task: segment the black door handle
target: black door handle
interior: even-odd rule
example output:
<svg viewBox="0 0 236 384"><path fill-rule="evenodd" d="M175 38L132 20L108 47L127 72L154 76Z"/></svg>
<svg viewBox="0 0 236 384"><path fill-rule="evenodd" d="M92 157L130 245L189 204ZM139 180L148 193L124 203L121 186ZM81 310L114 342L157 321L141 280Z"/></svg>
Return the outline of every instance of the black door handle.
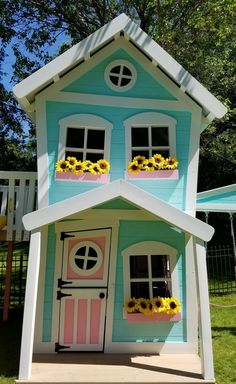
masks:
<svg viewBox="0 0 236 384"><path fill-rule="evenodd" d="M102 299L106 296L105 295L102 291L99 295L99 298Z"/></svg>

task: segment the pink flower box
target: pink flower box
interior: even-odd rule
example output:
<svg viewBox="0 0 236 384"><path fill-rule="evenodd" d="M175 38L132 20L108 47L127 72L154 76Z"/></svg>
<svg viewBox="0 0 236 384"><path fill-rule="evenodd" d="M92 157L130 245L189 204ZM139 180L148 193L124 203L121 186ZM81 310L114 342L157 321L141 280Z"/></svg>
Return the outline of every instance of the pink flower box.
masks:
<svg viewBox="0 0 236 384"><path fill-rule="evenodd" d="M84 172L83 174L75 174L72 172L60 172L56 171L55 176L56 180L63 181L67 180L68 181L78 181L87 182L104 183L104 184L109 182L109 175L108 173L97 175L92 174L88 172Z"/></svg>
<svg viewBox="0 0 236 384"><path fill-rule="evenodd" d="M129 173L131 172L126 172L126 179L129 180L157 179L178 179L179 175L178 169L174 169L176 170L167 170L147 171L140 171L139 173L135 174Z"/></svg>
<svg viewBox="0 0 236 384"><path fill-rule="evenodd" d="M126 314L128 322L131 323L158 322L176 322L181 320L181 313L173 314L175 315L170 315L162 313L155 313L151 315L147 315L142 313L128 313Z"/></svg>

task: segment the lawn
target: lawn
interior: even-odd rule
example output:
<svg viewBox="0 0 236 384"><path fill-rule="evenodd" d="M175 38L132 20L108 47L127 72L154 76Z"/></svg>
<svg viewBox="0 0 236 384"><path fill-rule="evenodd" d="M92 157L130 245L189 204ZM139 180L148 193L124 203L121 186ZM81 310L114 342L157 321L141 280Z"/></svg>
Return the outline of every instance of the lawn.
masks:
<svg viewBox="0 0 236 384"><path fill-rule="evenodd" d="M215 373L217 384L236 384L236 369L235 371L236 362L236 294L224 296L214 297L211 296L210 301L213 305L211 307L212 329ZM22 317L22 312L21 308L16 310L11 310L9 322L4 323L0 320L0 338L1 342L0 355L0 384L12 384L17 376L19 362L20 340ZM221 306L213 306L214 304ZM235 305L231 307L227 306Z"/></svg>

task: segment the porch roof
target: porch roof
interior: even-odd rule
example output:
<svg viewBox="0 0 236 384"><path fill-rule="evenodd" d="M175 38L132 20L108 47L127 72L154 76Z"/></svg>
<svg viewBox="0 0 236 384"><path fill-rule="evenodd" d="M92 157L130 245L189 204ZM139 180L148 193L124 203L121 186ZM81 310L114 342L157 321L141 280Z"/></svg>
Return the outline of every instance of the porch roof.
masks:
<svg viewBox="0 0 236 384"><path fill-rule="evenodd" d="M231 213L236 212L236 184L225 186L198 193L197 196L197 203L196 207L197 211L214 212L227 212Z"/></svg>
<svg viewBox="0 0 236 384"><path fill-rule="evenodd" d="M73 214L81 212L113 199L120 197L137 206L173 225L181 229L185 232L189 233L205 241L209 241L214 233L214 229L210 226L199 220L183 212L160 199L129 183L123 180L118 180L111 183L70 198L43 208L28 214L23 217L23 224L27 230L33 230L45 225L58 221Z"/></svg>
<svg viewBox="0 0 236 384"><path fill-rule="evenodd" d="M152 61L153 65L158 67L180 87L181 91L186 93L197 103L203 108L204 114L210 122L216 117L220 118L224 116L228 109L217 99L174 59L125 14L121 14L98 30L65 52L34 73L13 87L13 92L15 96L28 113L32 112L32 104L37 94L44 89L56 82L66 73L74 68L104 46L118 37L122 34L129 40Z"/></svg>

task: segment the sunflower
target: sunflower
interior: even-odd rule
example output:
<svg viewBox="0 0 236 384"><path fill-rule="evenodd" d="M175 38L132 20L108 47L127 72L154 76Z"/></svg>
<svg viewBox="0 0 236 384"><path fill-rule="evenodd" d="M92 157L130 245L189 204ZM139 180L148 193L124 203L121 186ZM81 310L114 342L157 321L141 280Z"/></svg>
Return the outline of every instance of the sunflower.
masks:
<svg viewBox="0 0 236 384"><path fill-rule="evenodd" d="M152 157L148 159L144 161L144 162L143 166L146 171L154 171L155 169L155 161L153 157Z"/></svg>
<svg viewBox="0 0 236 384"><path fill-rule="evenodd" d="M137 305L137 302L135 298L131 298L127 300L126 301L124 305L124 309L125 309L127 313L133 313L137 311L136 309Z"/></svg>
<svg viewBox="0 0 236 384"><path fill-rule="evenodd" d="M86 168L84 162L78 161L77 161L72 170L74 174L83 174L83 173Z"/></svg>
<svg viewBox="0 0 236 384"><path fill-rule="evenodd" d="M56 164L56 171L61 172L67 172L69 169L68 161L66 160L59 160Z"/></svg>
<svg viewBox="0 0 236 384"><path fill-rule="evenodd" d="M179 312L180 312L180 307L181 309L180 302L178 300L172 297L171 298L167 298L165 299L166 301L167 306L166 311L167 314L175 314Z"/></svg>
<svg viewBox="0 0 236 384"><path fill-rule="evenodd" d="M98 163L93 163L90 167L89 169L90 173L91 173L95 175L99 175L103 173L101 168L100 167Z"/></svg>
<svg viewBox="0 0 236 384"><path fill-rule="evenodd" d="M77 160L75 157L68 156L67 158L68 164L69 169L72 170L75 166L78 161Z"/></svg>
<svg viewBox="0 0 236 384"><path fill-rule="evenodd" d="M169 157L165 159L164 167L167 169L176 169L178 166L178 162L176 158L172 157Z"/></svg>
<svg viewBox="0 0 236 384"><path fill-rule="evenodd" d="M146 160L145 156L137 155L139 156L135 156L133 159L133 161L136 161L140 167L141 166L142 166L145 160Z"/></svg>
<svg viewBox="0 0 236 384"><path fill-rule="evenodd" d="M155 167L158 169L162 169L165 163L165 161L164 157L160 154L155 154L153 157L153 158L155 162Z"/></svg>
<svg viewBox="0 0 236 384"><path fill-rule="evenodd" d="M137 161L131 161L133 162L129 162L128 167L128 171L133 174L137 174L141 171L141 167L138 163Z"/></svg>
<svg viewBox="0 0 236 384"><path fill-rule="evenodd" d="M159 313L164 312L166 307L166 302L164 298L160 297L155 297L152 299L152 303L155 311Z"/></svg>
<svg viewBox="0 0 236 384"><path fill-rule="evenodd" d="M137 300L137 307L139 311L140 312L144 314L150 314L149 304L149 300L142 298L138 299Z"/></svg>
<svg viewBox="0 0 236 384"><path fill-rule="evenodd" d="M85 160L86 161L83 161L84 166L85 164L85 171L90 171L90 169L93 164L90 160Z"/></svg>
<svg viewBox="0 0 236 384"><path fill-rule="evenodd" d="M154 314L154 310L155 310L152 300L147 300L148 310L146 313L146 314L150 315Z"/></svg>
<svg viewBox="0 0 236 384"><path fill-rule="evenodd" d="M109 172L110 168L110 166L109 162L103 159L99 160L97 163L99 166L101 170L101 173L105 173Z"/></svg>

